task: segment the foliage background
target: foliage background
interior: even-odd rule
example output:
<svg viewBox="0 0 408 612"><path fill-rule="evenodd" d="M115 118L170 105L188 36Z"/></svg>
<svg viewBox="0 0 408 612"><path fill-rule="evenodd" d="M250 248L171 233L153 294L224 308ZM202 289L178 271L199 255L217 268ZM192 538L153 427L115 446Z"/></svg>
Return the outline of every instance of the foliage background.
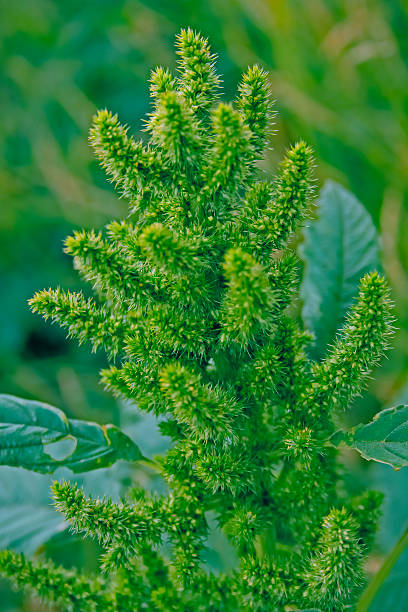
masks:
<svg viewBox="0 0 408 612"><path fill-rule="evenodd" d="M127 204L117 199L87 147L87 130L96 108L109 107L138 134L142 129L141 117L148 111L147 77L156 64L174 65L173 37L180 28L190 25L209 37L214 50L219 54L218 71L225 76L224 96L231 99L241 72L251 63L258 62L271 72L272 95L277 99L276 137L263 168L270 174L289 143L304 137L315 149L319 183L332 177L351 189L367 207L383 237L383 262L396 300L399 332L390 358L378 372L368 394L356 403L355 409L347 418L354 423L369 419L376 411L399 399L408 400L408 85L408 2L403 0L178 0L171 3L160 0L101 0L95 1L21 0L11 3L0 0L1 61L2 65L0 148L5 163L0 172L0 285L0 391L47 401L75 416L104 422L124 419L119 406L99 387L97 373L104 359L65 340L62 332L28 312L27 299L38 289L50 286L79 287L70 259L62 253L62 239L78 227L102 227L109 219L125 214ZM370 569L374 571L407 522L408 502L404 499L408 476L383 466L362 465L354 454L346 458L351 489L358 491L368 479L389 493L376 556ZM74 561L73 540L65 537L49 546L49 553L68 565ZM34 603L11 595L4 587L0 592L0 610L34 610ZM81 548L80 562L91 566L96 550ZM408 578L408 559L401 559L395 580ZM390 605L385 591L376 605L380 611ZM0 470L0 491L6 487L6 473Z"/></svg>

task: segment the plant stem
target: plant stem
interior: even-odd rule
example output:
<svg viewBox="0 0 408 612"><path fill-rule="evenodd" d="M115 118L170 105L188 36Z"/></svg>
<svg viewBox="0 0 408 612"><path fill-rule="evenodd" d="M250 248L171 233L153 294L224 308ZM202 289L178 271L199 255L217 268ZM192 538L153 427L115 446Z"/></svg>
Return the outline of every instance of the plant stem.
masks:
<svg viewBox="0 0 408 612"><path fill-rule="evenodd" d="M401 554L408 544L408 527L403 533L385 560L382 566L361 596L356 608L356 612L367 612L375 596L385 581Z"/></svg>

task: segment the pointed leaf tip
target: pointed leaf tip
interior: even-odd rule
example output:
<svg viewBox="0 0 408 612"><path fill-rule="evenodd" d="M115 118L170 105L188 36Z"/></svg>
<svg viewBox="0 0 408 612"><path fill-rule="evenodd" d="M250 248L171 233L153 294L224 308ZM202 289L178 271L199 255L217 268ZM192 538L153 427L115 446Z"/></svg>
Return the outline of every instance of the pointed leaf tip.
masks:
<svg viewBox="0 0 408 612"><path fill-rule="evenodd" d="M360 280L367 272L380 268L378 238L375 226L369 214L364 207L351 192L333 181L327 181L322 189L318 202L318 219L312 222L304 231L304 241L300 248L300 254L305 263L305 272L301 287L301 296L303 303L302 316L306 327L316 335L315 357L322 357L327 347L334 339L337 329L341 327L348 309L357 293Z"/></svg>

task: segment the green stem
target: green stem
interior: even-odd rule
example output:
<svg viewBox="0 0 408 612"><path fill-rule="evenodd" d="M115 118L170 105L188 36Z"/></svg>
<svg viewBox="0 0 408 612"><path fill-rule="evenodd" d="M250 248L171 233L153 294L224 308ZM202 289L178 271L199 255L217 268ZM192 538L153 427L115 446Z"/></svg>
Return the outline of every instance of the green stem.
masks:
<svg viewBox="0 0 408 612"><path fill-rule="evenodd" d="M408 544L408 527L403 533L394 547L386 558L382 566L361 596L356 608L356 612L367 612L375 596L385 581L396 562Z"/></svg>
<svg viewBox="0 0 408 612"><path fill-rule="evenodd" d="M138 464L151 469L157 473L159 474L162 472L162 468L160 464L156 461L154 459L150 459L145 457L143 457L143 459L138 460Z"/></svg>

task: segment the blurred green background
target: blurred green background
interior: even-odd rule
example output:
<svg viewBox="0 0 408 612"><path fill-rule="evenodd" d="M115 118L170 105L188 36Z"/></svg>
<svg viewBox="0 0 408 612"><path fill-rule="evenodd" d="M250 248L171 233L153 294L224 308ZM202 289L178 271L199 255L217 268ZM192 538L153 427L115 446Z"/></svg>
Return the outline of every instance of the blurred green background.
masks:
<svg viewBox="0 0 408 612"><path fill-rule="evenodd" d="M276 101L276 134L264 168L271 174L287 146L302 137L315 147L318 183L332 177L352 190L368 209L382 235L383 261L396 300L399 331L390 358L379 371L366 396L357 403L354 415L358 422L396 400L408 397L408 0L193 0L168 1L101 0L95 1L19 0L12 2L0 1L1 62L2 66L0 144L4 164L0 172L0 285L0 391L51 402L74 416L103 422L120 420L118 405L99 387L97 372L104 363L103 357L66 340L63 333L30 313L26 300L38 289L59 285L76 290L80 285L69 258L62 253L62 239L78 227L102 227L109 219L126 214L126 203L117 199L93 158L87 143L87 130L96 108L109 107L139 135L142 128L141 117L148 111L147 78L157 63L174 67L173 37L181 27L191 26L208 36L219 57L217 66L224 79L225 98L233 99L241 71L256 61L271 72L271 89ZM350 474L350 487L358 490L368 478L390 492L375 565L398 535L408 517L408 503L400 500L408 486L408 478L377 466L361 466L355 457ZM0 593L0 610L36 609L30 600L24 603L4 589ZM408 580L408 562L401 570ZM68 564L70 545L64 544ZM85 559L96 552L82 551Z"/></svg>

